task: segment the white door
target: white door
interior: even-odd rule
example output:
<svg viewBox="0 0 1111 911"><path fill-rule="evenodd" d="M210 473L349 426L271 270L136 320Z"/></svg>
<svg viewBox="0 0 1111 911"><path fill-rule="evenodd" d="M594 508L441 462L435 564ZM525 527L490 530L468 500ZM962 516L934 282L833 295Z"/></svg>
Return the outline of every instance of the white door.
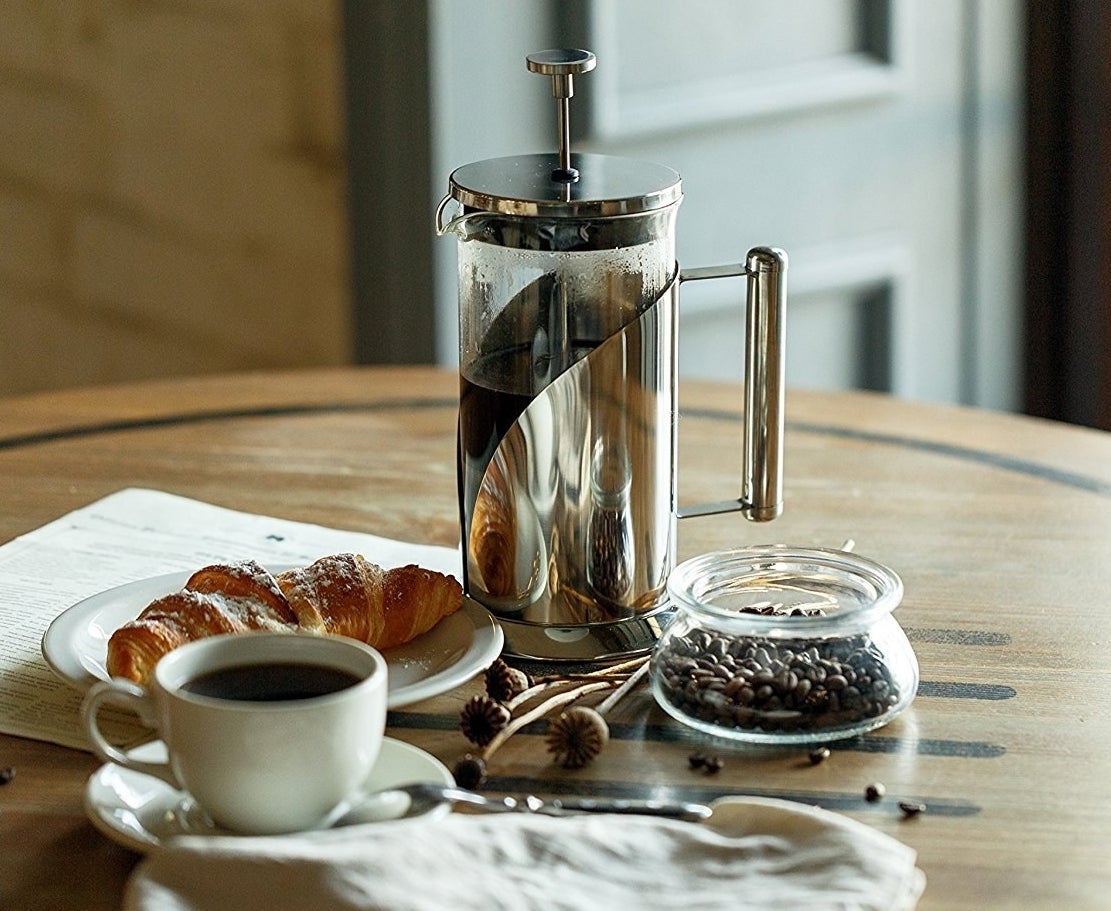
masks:
<svg viewBox="0 0 1111 911"><path fill-rule="evenodd" d="M571 114L575 149L657 160L681 172L685 197L679 220L679 258L684 267L739 262L753 245L780 245L790 254L787 375L789 386L883 389L904 396L1017 409L1020 392L1020 126L1021 4L1016 0L581 0L553 4L495 0L434 0L431 6L434 188L444 188L449 170L468 161L554 148L556 131L548 81L525 71L525 53L553 45L587 46L599 57L596 71L577 78ZM743 347L742 281L685 284L681 307L680 368L684 376L740 378ZM454 364L455 278L452 242L442 240L436 250L441 361Z"/></svg>

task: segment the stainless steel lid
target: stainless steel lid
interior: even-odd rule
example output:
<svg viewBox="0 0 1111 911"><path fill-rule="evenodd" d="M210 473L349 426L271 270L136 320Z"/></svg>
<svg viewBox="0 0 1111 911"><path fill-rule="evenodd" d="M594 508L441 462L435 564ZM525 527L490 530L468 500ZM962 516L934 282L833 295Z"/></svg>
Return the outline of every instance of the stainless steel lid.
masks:
<svg viewBox="0 0 1111 911"><path fill-rule="evenodd" d="M557 103L558 152L551 154L537 154L484 160L460 167L449 176L450 196L467 208L505 215L571 218L633 215L661 210L682 199L679 173L656 163L570 151L570 100L574 93L574 77L592 71L596 65L595 55L587 50L571 48L540 51L526 57L528 71L551 78L552 95Z"/></svg>
<svg viewBox="0 0 1111 911"><path fill-rule="evenodd" d="M660 210L682 198L680 175L671 168L651 162L589 153L572 153L571 162L578 175L575 181L555 180L553 176L559 165L557 154L542 153L484 160L465 165L454 171L449 178L450 195L465 207L506 215L561 217L600 217L637 214Z"/></svg>

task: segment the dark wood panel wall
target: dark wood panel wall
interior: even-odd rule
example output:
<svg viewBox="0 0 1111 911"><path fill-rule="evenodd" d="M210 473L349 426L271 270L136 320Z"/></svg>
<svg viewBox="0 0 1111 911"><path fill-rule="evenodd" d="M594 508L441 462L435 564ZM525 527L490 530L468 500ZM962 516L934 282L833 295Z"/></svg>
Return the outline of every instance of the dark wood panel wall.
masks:
<svg viewBox="0 0 1111 911"><path fill-rule="evenodd" d="M429 75L430 31L427 2L395 3L343 0L342 9L350 252L355 362L365 364L431 363L435 354L435 334L432 244L431 103Z"/></svg>
<svg viewBox="0 0 1111 911"><path fill-rule="evenodd" d="M1026 411L1037 415L1111 430L1111 5L1103 0L1029 0L1027 7L1028 42L1027 213Z"/></svg>

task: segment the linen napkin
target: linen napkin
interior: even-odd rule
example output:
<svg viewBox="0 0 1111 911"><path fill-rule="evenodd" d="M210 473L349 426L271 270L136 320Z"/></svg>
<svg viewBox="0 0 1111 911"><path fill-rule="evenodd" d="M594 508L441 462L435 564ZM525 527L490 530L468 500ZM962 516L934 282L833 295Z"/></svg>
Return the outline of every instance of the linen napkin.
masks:
<svg viewBox="0 0 1111 911"><path fill-rule="evenodd" d="M523 814L480 816L463 814L365 825L302 836L259 838L178 838L146 859L131 876L125 896L125 911L257 911L540 911L635 908L646 911L696 907L701 911L806 908L900 911L914 908L925 884L913 850L890 837L844 816L793 802L772 799L732 798L716 802L712 821L696 824L647 817L604 814L556 818Z"/></svg>

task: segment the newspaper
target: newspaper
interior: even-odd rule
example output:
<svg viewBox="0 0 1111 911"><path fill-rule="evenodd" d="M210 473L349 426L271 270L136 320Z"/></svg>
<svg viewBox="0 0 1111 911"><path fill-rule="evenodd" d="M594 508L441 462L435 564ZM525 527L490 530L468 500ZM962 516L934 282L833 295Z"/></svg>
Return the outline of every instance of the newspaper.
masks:
<svg viewBox="0 0 1111 911"><path fill-rule="evenodd" d="M124 584L167 573L191 571L211 563L253 558L263 565L305 565L326 554L357 551L383 566L394 566L412 562L459 575L458 550L401 542L376 536L236 511L155 490L126 489L92 503L0 547L0 622L5 633L0 639L0 732L89 750L80 722L81 686L55 675L42 655L42 638L56 617L85 599ZM150 734L120 712L109 735L123 745L144 739Z"/></svg>

